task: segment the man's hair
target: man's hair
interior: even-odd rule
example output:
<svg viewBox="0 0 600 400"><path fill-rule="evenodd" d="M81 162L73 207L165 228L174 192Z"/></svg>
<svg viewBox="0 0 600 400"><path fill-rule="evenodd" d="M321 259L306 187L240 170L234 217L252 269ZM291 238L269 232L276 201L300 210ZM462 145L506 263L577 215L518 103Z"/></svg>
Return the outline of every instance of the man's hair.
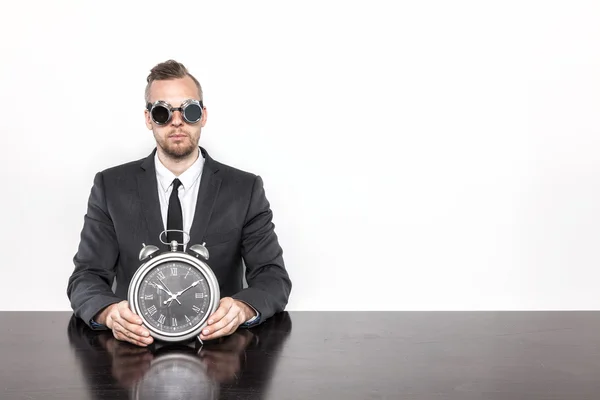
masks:
<svg viewBox="0 0 600 400"><path fill-rule="evenodd" d="M145 91L145 100L147 104L150 100L150 88L153 81L160 80L165 80L181 78L188 76L194 81L198 89L199 96L199 100L203 102L203 94L201 86L199 82L187 69L184 65L174 60L169 60L158 64L152 68L147 78L147 83Z"/></svg>

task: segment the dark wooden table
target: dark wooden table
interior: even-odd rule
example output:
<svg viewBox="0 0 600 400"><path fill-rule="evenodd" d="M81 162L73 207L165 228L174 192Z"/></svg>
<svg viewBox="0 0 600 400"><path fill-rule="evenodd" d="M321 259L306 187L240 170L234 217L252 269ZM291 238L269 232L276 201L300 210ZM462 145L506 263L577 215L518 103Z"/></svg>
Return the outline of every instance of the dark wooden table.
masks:
<svg viewBox="0 0 600 400"><path fill-rule="evenodd" d="M454 399L466 400L535 399L596 400L600 398L600 313L592 312L293 312L280 314L258 327L239 331L225 339L207 343L200 350L189 348L139 348L114 340L109 332L91 331L69 312L0 312L0 400L101 399L396 399L415 400Z"/></svg>

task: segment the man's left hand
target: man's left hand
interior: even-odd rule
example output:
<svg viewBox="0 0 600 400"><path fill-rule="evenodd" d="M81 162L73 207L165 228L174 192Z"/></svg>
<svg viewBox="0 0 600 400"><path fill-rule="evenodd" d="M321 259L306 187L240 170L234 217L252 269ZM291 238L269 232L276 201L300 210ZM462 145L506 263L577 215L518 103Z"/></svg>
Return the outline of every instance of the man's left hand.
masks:
<svg viewBox="0 0 600 400"><path fill-rule="evenodd" d="M254 310L244 302L229 297L225 297L220 300L219 308L208 318L208 324L203 330L200 336L200 340L210 340L229 335L236 331L239 326L254 316L255 314Z"/></svg>

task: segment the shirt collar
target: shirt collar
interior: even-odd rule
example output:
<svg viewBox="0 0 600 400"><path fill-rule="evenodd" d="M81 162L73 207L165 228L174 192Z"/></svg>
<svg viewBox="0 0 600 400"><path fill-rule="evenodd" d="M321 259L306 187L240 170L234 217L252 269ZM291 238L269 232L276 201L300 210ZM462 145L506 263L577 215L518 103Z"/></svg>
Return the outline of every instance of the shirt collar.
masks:
<svg viewBox="0 0 600 400"><path fill-rule="evenodd" d="M196 161L185 171L178 177L176 176L162 164L158 156L158 152L156 152L154 158L156 173L159 182L162 190L165 192L169 189L174 179L177 178L181 181L184 191L189 189L200 176L201 176L205 160L201 152L199 150L199 155Z"/></svg>

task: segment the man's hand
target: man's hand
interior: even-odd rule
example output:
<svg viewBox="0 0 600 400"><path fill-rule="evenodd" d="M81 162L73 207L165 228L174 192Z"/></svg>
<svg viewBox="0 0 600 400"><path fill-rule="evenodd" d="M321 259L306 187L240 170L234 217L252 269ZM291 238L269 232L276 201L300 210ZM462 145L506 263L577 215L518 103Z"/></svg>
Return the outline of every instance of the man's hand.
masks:
<svg viewBox="0 0 600 400"><path fill-rule="evenodd" d="M98 314L96 322L105 325L112 330L114 337L118 340L127 341L136 345L144 347L152 343L153 339L149 334L148 330L142 326L142 319L131 311L126 300L124 300L118 303L110 305Z"/></svg>
<svg viewBox="0 0 600 400"><path fill-rule="evenodd" d="M200 340L209 340L232 334L242 324L247 321L255 315L254 310L244 302L229 297L225 297L220 300L219 308L209 317L208 324L201 333Z"/></svg>

